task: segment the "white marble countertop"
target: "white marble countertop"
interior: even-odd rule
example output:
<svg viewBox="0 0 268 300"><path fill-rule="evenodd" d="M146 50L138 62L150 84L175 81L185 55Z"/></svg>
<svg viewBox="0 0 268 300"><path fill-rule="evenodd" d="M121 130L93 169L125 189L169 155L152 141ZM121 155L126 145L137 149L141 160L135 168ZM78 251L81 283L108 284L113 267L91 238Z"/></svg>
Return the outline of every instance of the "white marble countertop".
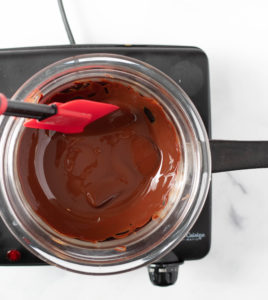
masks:
<svg viewBox="0 0 268 300"><path fill-rule="evenodd" d="M108 1L64 0L67 14L77 43L87 43L91 44L112 43L184 45L198 46L207 53L210 64L212 119L213 138L221 139L254 140L268 140L268 98L267 94L268 70L268 31L267 2L259 0L254 1L246 0L204 1L146 0L126 1L120 0ZM268 295L267 283L268 273L268 192L267 188L268 170L238 171L213 175L213 221L212 248L207 257L199 261L187 262L181 267L178 281L174 286L167 288L154 287L150 282L145 268L125 274L106 277L94 277L70 273L53 267L0 267L0 299L75 299L136 299L140 297L154 299L173 297L180 299L266 299ZM56 1L15 0L1 1L0 36L0 48L63 44L68 42L60 17Z"/></svg>

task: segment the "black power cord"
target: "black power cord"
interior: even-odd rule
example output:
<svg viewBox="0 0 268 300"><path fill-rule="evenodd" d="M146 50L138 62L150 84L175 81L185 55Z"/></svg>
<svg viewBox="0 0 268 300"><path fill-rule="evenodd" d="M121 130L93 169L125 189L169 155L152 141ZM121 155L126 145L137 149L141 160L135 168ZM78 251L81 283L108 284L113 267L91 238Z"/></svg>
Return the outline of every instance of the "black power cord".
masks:
<svg viewBox="0 0 268 300"><path fill-rule="evenodd" d="M66 32L71 45L75 45L76 44L71 30L69 25L65 11L62 0L58 0L58 4L62 19L62 21L63 21Z"/></svg>

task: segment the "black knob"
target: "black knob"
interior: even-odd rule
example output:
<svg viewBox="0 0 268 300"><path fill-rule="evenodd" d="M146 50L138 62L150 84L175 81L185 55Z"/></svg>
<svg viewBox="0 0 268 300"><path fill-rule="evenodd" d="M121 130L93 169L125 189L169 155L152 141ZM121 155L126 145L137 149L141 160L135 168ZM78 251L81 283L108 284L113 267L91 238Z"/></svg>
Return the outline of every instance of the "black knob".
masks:
<svg viewBox="0 0 268 300"><path fill-rule="evenodd" d="M155 263L148 266L148 270L150 279L153 284L159 286L168 286L173 284L177 281L178 273L179 263Z"/></svg>

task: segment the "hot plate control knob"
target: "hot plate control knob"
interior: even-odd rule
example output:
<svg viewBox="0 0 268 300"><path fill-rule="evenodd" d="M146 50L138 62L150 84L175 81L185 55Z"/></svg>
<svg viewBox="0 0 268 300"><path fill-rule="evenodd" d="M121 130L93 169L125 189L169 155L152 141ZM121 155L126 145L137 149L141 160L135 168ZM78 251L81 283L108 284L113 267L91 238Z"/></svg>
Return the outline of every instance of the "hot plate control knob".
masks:
<svg viewBox="0 0 268 300"><path fill-rule="evenodd" d="M148 270L150 279L153 284L159 286L168 286L173 284L177 281L178 273L179 263L162 263L158 262L160 263L155 263L148 266Z"/></svg>

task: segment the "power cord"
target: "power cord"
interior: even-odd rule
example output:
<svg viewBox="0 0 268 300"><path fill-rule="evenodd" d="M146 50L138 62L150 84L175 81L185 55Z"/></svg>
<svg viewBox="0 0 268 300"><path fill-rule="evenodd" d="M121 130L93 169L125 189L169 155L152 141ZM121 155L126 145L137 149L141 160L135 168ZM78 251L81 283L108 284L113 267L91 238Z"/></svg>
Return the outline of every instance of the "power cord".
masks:
<svg viewBox="0 0 268 300"><path fill-rule="evenodd" d="M62 0L58 0L58 4L62 19L69 41L71 45L75 45L76 44L69 24L67 18L63 4Z"/></svg>

